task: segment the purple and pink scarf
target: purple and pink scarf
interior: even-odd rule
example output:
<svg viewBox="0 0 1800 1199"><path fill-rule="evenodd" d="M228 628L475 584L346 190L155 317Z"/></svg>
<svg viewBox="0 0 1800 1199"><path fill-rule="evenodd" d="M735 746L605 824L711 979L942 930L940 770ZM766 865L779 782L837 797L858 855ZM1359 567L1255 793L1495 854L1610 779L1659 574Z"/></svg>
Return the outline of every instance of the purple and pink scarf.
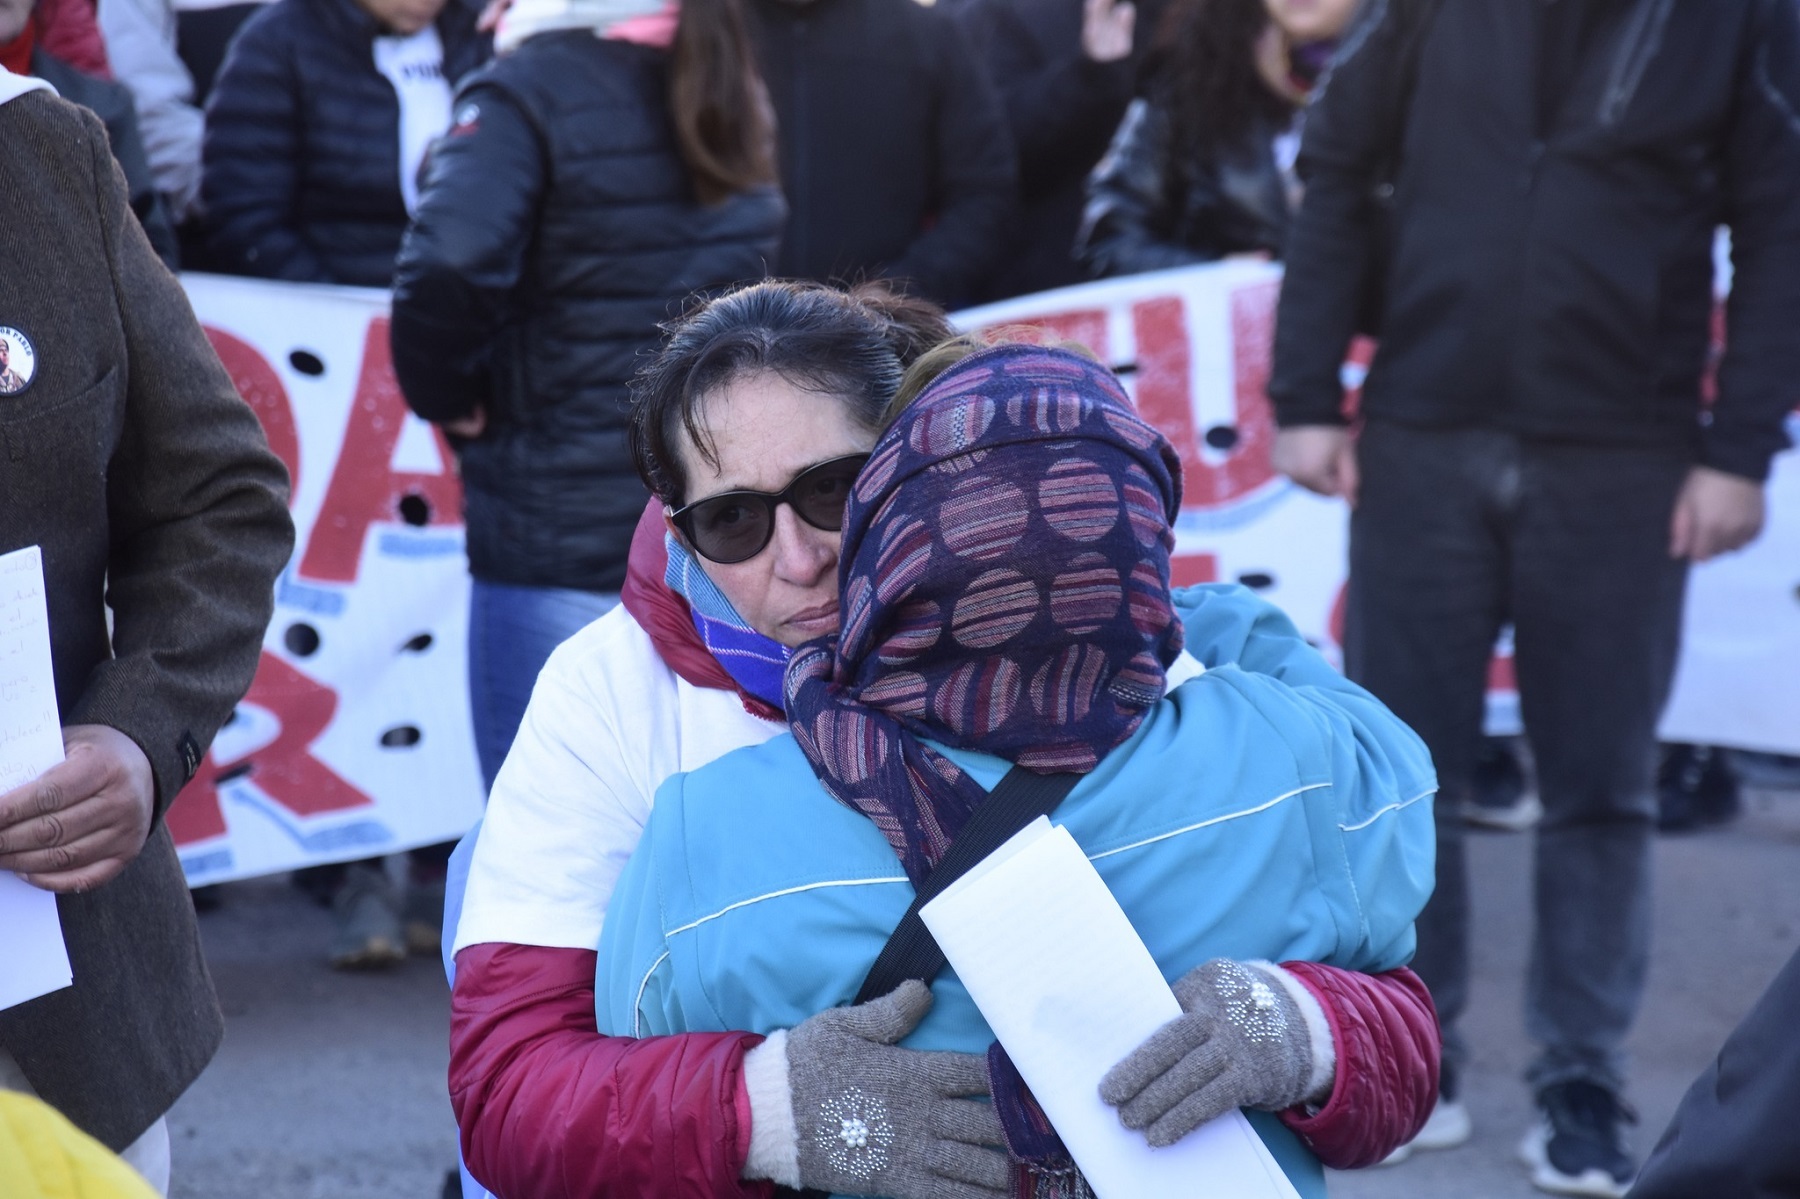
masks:
<svg viewBox="0 0 1800 1199"><path fill-rule="evenodd" d="M1183 631L1170 602L1171 523L1181 502L1178 458L1163 436L1138 416L1110 370L1076 353L1027 345L1007 345L978 352L946 372L882 436L855 486L846 516L839 569L844 616L839 635L796 650L786 676L786 712L797 741L829 794L875 821L916 885L928 875L987 792L926 740L986 752L1039 772L1087 773L1131 735L1165 690L1165 670L1182 648Z"/></svg>

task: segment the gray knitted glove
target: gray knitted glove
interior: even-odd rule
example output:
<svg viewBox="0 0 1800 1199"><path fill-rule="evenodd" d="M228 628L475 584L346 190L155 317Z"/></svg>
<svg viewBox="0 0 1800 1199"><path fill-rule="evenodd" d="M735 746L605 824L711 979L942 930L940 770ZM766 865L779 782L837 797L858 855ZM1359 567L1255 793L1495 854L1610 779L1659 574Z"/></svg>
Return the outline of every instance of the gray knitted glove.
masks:
<svg viewBox="0 0 1800 1199"><path fill-rule="evenodd" d="M1167 1023L1115 1067L1101 1080L1100 1097L1120 1110L1120 1119L1127 1128L1144 1131L1151 1146L1168 1147L1206 1122L1236 1107L1282 1110L1305 1099L1313 1063L1311 1035L1299 1007L1281 984L1257 968L1218 958L1189 972L1172 985L1185 1014Z"/></svg>
<svg viewBox="0 0 1800 1199"><path fill-rule="evenodd" d="M1010 1169L1000 1122L989 1102L986 1055L905 1050L895 1044L919 1024L933 1003L926 985L910 980L885 997L857 1006L833 1009L808 1018L789 1032L786 1049L803 1186L841 1194L883 1196L892 1199L999 1199L1010 1194Z"/></svg>

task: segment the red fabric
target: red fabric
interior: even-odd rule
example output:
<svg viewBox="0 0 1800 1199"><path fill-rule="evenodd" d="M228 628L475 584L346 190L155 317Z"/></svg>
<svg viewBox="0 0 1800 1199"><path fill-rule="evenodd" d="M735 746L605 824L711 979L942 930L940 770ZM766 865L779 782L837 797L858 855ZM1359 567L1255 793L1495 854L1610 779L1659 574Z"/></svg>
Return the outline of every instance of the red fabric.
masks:
<svg viewBox="0 0 1800 1199"><path fill-rule="evenodd" d="M747 1033L685 1034L638 1039L600 1035L594 1016L595 951L481 943L457 954L451 1028L450 1093L468 1170L500 1199L639 1199L644 1196L690 1196L696 1199L768 1199L773 1185L738 1180L749 1151L750 1113L742 1066L744 1054L764 1038Z"/></svg>
<svg viewBox="0 0 1800 1199"><path fill-rule="evenodd" d="M31 76L31 59L35 44L35 34L32 22L27 21L21 33L11 41L0 45L0 67L16 75Z"/></svg>
<svg viewBox="0 0 1800 1199"><path fill-rule="evenodd" d="M782 712L742 690L708 650L695 627L687 601L669 588L665 580L667 556L664 540L666 529L661 501L651 499L636 528L629 552L627 577L621 589L621 603L651 639L660 657L683 679L697 687L735 692L748 712L771 721L786 722Z"/></svg>
<svg viewBox="0 0 1800 1199"><path fill-rule="evenodd" d="M1330 1024L1337 1057L1336 1084L1324 1108L1309 1118L1302 1109L1291 1109L1280 1117L1328 1168L1350 1169L1373 1165L1416 1135L1432 1111L1438 1087L1441 1040L1434 1005L1424 983L1408 968L1371 976L1306 961L1283 964L1319 1001Z"/></svg>
<svg viewBox="0 0 1800 1199"><path fill-rule="evenodd" d="M40 0L34 15L38 42L47 53L83 73L107 80L114 78L92 0Z"/></svg>

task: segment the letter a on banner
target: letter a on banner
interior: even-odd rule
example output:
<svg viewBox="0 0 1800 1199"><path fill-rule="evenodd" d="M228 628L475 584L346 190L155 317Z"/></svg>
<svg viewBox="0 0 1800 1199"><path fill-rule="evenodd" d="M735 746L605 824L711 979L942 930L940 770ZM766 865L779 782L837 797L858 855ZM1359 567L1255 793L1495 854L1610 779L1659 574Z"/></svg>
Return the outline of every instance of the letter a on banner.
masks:
<svg viewBox="0 0 1800 1199"><path fill-rule="evenodd" d="M461 488L447 447L435 429L433 438L442 470L438 473L393 470L393 456L409 413L392 370L387 317L371 320L364 350L361 374L338 461L298 571L303 580L337 583L354 583L369 527L377 522L453 526L461 525Z"/></svg>

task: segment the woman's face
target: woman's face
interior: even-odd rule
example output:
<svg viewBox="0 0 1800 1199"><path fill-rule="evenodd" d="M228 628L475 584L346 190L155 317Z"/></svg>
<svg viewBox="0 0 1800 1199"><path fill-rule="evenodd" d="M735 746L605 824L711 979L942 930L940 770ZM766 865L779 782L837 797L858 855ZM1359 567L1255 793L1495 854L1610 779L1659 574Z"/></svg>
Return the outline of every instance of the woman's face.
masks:
<svg viewBox="0 0 1800 1199"><path fill-rule="evenodd" d="M708 463L684 435L678 449L688 482L685 502L691 504L723 492L742 490L779 494L803 470L825 461L871 451L876 435L854 423L842 398L797 387L778 374L762 372L739 377L702 400L701 423L711 441L718 466ZM775 508L773 535L762 551L744 562L724 565L696 555L704 571L756 631L790 648L837 630L839 617L837 570L841 533L817 529L800 519L789 504Z"/></svg>
<svg viewBox="0 0 1800 1199"><path fill-rule="evenodd" d="M1263 0L1271 18L1293 44L1304 44L1333 39L1340 36L1354 14L1358 0Z"/></svg>

